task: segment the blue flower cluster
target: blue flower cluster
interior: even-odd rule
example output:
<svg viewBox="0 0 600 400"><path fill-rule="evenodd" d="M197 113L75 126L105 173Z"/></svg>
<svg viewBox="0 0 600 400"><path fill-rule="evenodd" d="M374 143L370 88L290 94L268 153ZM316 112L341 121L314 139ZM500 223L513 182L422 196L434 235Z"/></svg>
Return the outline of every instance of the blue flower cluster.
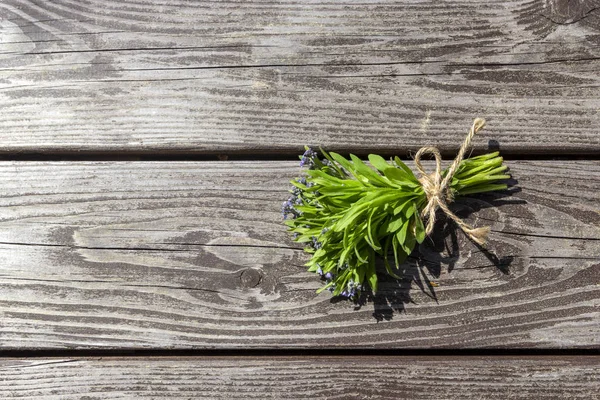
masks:
<svg viewBox="0 0 600 400"><path fill-rule="evenodd" d="M300 164L301 167L305 167L311 168L315 166L315 160L317 157L317 153L313 150L309 148L306 148L306 150L302 156Z"/></svg>
<svg viewBox="0 0 600 400"><path fill-rule="evenodd" d="M292 194L290 198L282 204L282 214L284 219L287 219L291 215L293 219L297 217L301 214L294 206L303 204L302 195L302 191L299 187L294 187L291 192ZM305 166L310 168L308 169L313 169L316 165L314 160L318 160L316 152L309 148L308 147L301 159L300 166ZM313 184L307 181L305 177L296 178L296 182L307 187L313 186Z"/></svg>
<svg viewBox="0 0 600 400"><path fill-rule="evenodd" d="M312 247L316 250L320 249L322 247L322 243L320 242L316 236L314 236L312 237L312 241L311 243Z"/></svg>
<svg viewBox="0 0 600 400"><path fill-rule="evenodd" d="M282 207L282 211L281 211L284 219L286 219L290 214L294 218L295 218L300 215L300 212L293 206L302 204L302 202L301 198L292 196L288 200L283 203Z"/></svg>
<svg viewBox="0 0 600 400"><path fill-rule="evenodd" d="M291 192L292 194L288 200L283 203L282 208L282 213L284 220L290 215L292 215L292 218L295 218L301 214L294 206L303 204L302 195L301 189L294 187ZM296 181L301 184L306 186L310 186L310 183L307 183L306 179L304 177L296 179Z"/></svg>
<svg viewBox="0 0 600 400"><path fill-rule="evenodd" d="M360 284L355 284L353 280L352 279L348 282L347 289L345 290L340 294L341 296L353 299L357 298L360 294L362 287Z"/></svg>
<svg viewBox="0 0 600 400"><path fill-rule="evenodd" d="M282 213L284 220L290 216L295 219L303 214L296 208L296 206L305 204L306 199L303 197L303 190L295 186L291 191L291 195L289 199L282 204ZM307 147L301 158L300 166L310 169L316 169L331 165L330 161L326 159L320 160L317 153L311 149ZM347 288L339 296L354 300L357 300L362 289L361 285L357 285L351 280L347 283ZM332 284L335 278L334 274L330 272L325 272L319 267L316 272L329 286L328 289L331 293L335 291L335 285ZM320 249L323 245L318 236L312 236L311 240L307 244L315 251ZM308 188L314 185L312 182L307 182L306 177L296 178L296 182ZM324 228L320 234L325 234L328 229ZM299 236L296 232L294 239Z"/></svg>
<svg viewBox="0 0 600 400"><path fill-rule="evenodd" d="M347 286L347 289L343 291L340 295L342 297L349 298L347 299L357 300L360 295L362 289L362 285L353 283L355 282L351 279L350 279ZM324 273L322 269L318 267L316 273L320 275L323 280L328 284L332 282L335 277L335 275L330 272ZM333 285L328 288L331 293L335 290Z"/></svg>

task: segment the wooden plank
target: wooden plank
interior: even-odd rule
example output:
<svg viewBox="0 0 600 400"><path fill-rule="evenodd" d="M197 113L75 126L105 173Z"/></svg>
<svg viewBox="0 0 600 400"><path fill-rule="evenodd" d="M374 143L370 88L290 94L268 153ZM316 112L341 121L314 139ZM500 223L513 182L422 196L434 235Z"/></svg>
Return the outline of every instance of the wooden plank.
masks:
<svg viewBox="0 0 600 400"><path fill-rule="evenodd" d="M456 150L474 116L489 119L487 136L477 143L477 150L499 146L507 153L599 153L600 100L600 10L598 0L517 0L509 2L490 0L446 1L341 1L336 0L268 2L258 1L69 1L4 0L0 5L0 137L2 153L28 152L57 153L105 152L156 153L297 153L306 144L363 152L382 150L401 154L432 143L447 151Z"/></svg>
<svg viewBox="0 0 600 400"><path fill-rule="evenodd" d="M0 346L1 350L49 348L302 348L379 347L383 348L600 347L600 161L517 161L508 163L521 191L457 202L452 207L478 226L490 224L493 230L487 254L447 227L446 233L424 243L404 267L406 280L382 282L380 295L358 310L346 302L332 301L328 293L315 294L321 282L305 270L306 254L290 239L280 215L281 203L288 197L289 180L301 172L296 162L76 162L0 162Z"/></svg>
<svg viewBox="0 0 600 400"><path fill-rule="evenodd" d="M23 398L66 399L117 399L132 398L177 399L203 398L216 399L422 399L555 399L559 398L592 400L600 398L600 357L464 357L456 358L434 357L358 357L253 358L112 358L94 359L76 358L54 359L0 359L0 393L3 399Z"/></svg>

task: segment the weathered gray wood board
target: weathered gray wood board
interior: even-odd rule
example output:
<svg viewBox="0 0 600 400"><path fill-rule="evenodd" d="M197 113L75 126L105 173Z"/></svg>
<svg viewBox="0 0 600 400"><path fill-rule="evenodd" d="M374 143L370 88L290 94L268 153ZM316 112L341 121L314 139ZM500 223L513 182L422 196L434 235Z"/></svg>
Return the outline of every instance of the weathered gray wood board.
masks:
<svg viewBox="0 0 600 400"><path fill-rule="evenodd" d="M447 151L457 148L473 117L480 116L489 119L489 136L477 143L477 150L498 146L510 153L598 153L600 149L600 75L600 4L597 0L447 1L295 1L273 2L251 1L67 1L3 0L0 4L0 152L70 153L93 152L269 153L296 152L305 144L363 152L378 149L402 153L432 143Z"/></svg>
<svg viewBox="0 0 600 400"><path fill-rule="evenodd" d="M446 348L523 347L552 348L600 347L600 161L520 161L508 163L521 190L454 203L453 207L479 226L490 224L493 230L487 254L447 226L446 232L421 246L420 251L403 266L405 281L383 281L380 294L357 311L348 302L332 302L329 293L315 294L320 282L302 266L307 256L288 237L279 210L289 188L288 181L300 172L296 162L77 162L0 162L0 349L77 348L243 348L335 348L339 347Z"/></svg>
<svg viewBox="0 0 600 400"><path fill-rule="evenodd" d="M594 400L600 398L600 357L491 357L463 357L456 359L440 357L383 357L311 357L296 359L282 357L270 358L176 358L34 359L26 360L8 359L0 360L0 396L4 399L30 398L57 399L129 399L133 398L174 399L206 398L211 399L454 399L579 399Z"/></svg>

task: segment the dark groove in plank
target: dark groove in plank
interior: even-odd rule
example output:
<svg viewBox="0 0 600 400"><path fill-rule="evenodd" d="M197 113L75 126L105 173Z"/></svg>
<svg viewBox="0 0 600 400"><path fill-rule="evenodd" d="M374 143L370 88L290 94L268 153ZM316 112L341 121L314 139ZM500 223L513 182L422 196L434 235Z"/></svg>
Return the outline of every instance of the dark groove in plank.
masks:
<svg viewBox="0 0 600 400"><path fill-rule="evenodd" d="M423 348L402 349L352 348L350 355L348 349L336 348L320 348L286 349L264 348L232 349L185 349L152 347L154 348L82 349L0 349L0 359L16 357L30 359L53 357L69 358L84 357L121 357L136 358L155 357L159 358L184 357L232 357L247 358L302 357L340 357L350 359L356 357L360 358L393 356L430 357L449 357L457 359L478 356L483 356L493 358L508 356L524 358L531 357L567 358L572 357L595 357L600 356L600 349L557 348L553 349L519 348L509 348L505 349L489 348L470 349L466 348L447 349L441 348L437 349Z"/></svg>
<svg viewBox="0 0 600 400"><path fill-rule="evenodd" d="M514 235L528 237L541 237L548 238L565 239L569 239L592 240L600 240L600 238L578 237L571 236L555 235L540 235L528 233L518 232L501 231L497 231L493 230L493 232L510 235Z"/></svg>
<svg viewBox="0 0 600 400"><path fill-rule="evenodd" d="M134 161L145 162L175 162L188 161L192 162L205 161L297 161L299 157L304 151L303 146L295 150L282 152L255 150L251 152L237 152L233 153L197 151L193 150L183 151L163 151L159 153L127 151L87 152L83 151L73 152L54 152L50 154L30 153L20 153L0 154L0 161L22 161L83 162L111 161L120 162ZM600 151L592 150L588 152L583 151L579 154L565 154L549 152L531 153L500 152L505 160L520 161L555 161L600 160ZM351 153L365 159L370 154L375 153L387 157L398 157L403 160L412 162L413 158L411 154L406 153L398 154L388 149L370 149L366 146L362 149L358 149ZM445 159L452 159L457 154L453 151L447 150L440 152ZM487 151L475 150L471 152L472 157L497 150L493 148ZM347 157L350 153L346 151L337 151L342 155Z"/></svg>

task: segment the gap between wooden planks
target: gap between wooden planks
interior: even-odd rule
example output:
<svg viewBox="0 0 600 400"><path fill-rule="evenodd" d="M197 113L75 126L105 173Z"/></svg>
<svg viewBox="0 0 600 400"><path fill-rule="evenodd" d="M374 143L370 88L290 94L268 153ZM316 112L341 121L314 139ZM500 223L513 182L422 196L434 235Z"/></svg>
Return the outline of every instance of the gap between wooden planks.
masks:
<svg viewBox="0 0 600 400"><path fill-rule="evenodd" d="M600 100L600 11L596 0L500 1L491 0L430 2L414 1L341 2L337 1L236 2L143 0L122 2L93 0L84 2L3 0L0 6L0 137L2 153L70 154L123 152L158 154L295 154L306 144L321 145L330 150L377 152L383 150L403 155L424 145L437 145L445 152L456 151L474 116L488 118L490 139L476 143L476 151L500 146L506 154L599 154Z"/></svg>
<svg viewBox="0 0 600 400"><path fill-rule="evenodd" d="M0 162L0 347L3 351L57 349L286 349L381 348L399 349L472 348L599 348L600 315L600 163L596 161L512 161L508 164L519 188L503 194L493 194L455 203L454 209L477 225L491 224L492 234L487 252L474 246L450 226L439 226L443 233L426 242L404 267L405 281L385 280L380 294L356 311L350 303L332 300L328 293L316 294L320 281L303 267L307 255L289 239L279 211L290 187L288 181L301 172L296 162Z"/></svg>
<svg viewBox="0 0 600 400"><path fill-rule="evenodd" d="M463 357L451 359L444 357L350 357L261 358L250 357L98 358L0 359L0 395L3 399L24 398L42 398L50 400L140 398L165 399L188 399L192 398L231 399L386 399L550 399L560 398L594 400L600 398L600 357Z"/></svg>

